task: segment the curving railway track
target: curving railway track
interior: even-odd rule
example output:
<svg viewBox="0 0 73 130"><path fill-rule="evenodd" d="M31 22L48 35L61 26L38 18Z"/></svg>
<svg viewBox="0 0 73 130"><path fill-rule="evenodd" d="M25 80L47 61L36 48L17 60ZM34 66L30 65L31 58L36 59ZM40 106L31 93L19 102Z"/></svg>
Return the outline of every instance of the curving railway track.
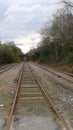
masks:
<svg viewBox="0 0 73 130"><path fill-rule="evenodd" d="M49 97L44 89L44 88L40 82L38 76L37 78L34 72L31 68L29 64L28 63L24 63L21 70L19 74L19 76L17 84L16 91L12 107L11 108L11 109L8 119L7 123L5 127L5 130L15 130L14 126L17 115L31 115L33 113L38 115L38 112L34 112L36 111L33 109L37 109L38 106L38 109L40 105L41 107L41 111L40 113L42 113L42 115L45 110L45 108L48 110L43 114L48 115L49 108L58 122L61 128L61 130L70 130L70 129L65 120L64 119L56 109L52 102L51 101ZM37 102L37 106L36 105ZM42 103L42 107L41 105ZM13 122L13 126L12 124Z"/></svg>

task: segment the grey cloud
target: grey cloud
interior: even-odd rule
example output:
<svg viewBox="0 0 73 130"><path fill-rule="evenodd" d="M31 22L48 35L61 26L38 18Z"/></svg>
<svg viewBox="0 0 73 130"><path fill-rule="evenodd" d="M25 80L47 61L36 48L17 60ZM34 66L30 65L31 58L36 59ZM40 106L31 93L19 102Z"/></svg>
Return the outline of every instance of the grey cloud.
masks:
<svg viewBox="0 0 73 130"><path fill-rule="evenodd" d="M14 39L18 37L23 37L25 34L32 33L32 32L40 30L41 27L44 23L48 17L48 16L52 14L52 10L50 13L50 9L52 9L48 7L48 2L49 4L50 0L28 0L30 1L24 0L0 0L0 13L1 11L0 16L0 37L4 39ZM58 1L58 0L54 0L56 1ZM53 0L51 0L53 1L55 1Z"/></svg>
<svg viewBox="0 0 73 130"><path fill-rule="evenodd" d="M19 6L13 5L9 7L4 14L5 17L4 18L0 23L0 32L3 31L3 33L0 33L5 37L11 37L11 35L13 39L13 37L17 37L17 35L25 34L25 31L27 34L27 30L29 33L30 31L34 31L34 29L39 28L39 25L42 24L43 20L43 16L44 18L48 17L47 10L48 12L48 8L45 6L38 5L34 5L28 8L29 7ZM41 21L42 19L42 23Z"/></svg>

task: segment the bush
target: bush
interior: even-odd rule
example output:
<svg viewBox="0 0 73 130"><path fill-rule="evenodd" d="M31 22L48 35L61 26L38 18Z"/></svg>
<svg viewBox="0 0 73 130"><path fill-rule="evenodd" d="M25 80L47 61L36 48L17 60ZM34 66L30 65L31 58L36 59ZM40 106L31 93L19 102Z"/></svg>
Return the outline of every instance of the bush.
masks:
<svg viewBox="0 0 73 130"><path fill-rule="evenodd" d="M0 44L0 64L5 64L9 63L18 62L20 61L19 52L19 48L16 48L18 47L11 45L13 46L2 44Z"/></svg>

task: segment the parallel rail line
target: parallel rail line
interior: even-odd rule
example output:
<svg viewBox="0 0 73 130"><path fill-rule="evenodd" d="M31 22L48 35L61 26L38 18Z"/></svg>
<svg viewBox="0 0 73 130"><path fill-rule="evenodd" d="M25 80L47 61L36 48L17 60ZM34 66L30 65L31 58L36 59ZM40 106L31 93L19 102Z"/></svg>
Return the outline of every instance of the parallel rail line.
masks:
<svg viewBox="0 0 73 130"><path fill-rule="evenodd" d="M17 101L19 89L20 89L21 83L23 72L23 65L21 69L19 72L19 79L16 87L16 91L15 96L13 102L12 108L10 113L9 118L7 122L7 126L6 126L5 130L10 130L11 123L13 114L14 113Z"/></svg>
<svg viewBox="0 0 73 130"><path fill-rule="evenodd" d="M39 95L40 93L41 92L43 96L46 100L47 103L49 107L52 111L53 112L55 113L61 123L63 128L66 130L70 130L66 122L62 116L60 115L51 101L43 87L39 80L36 76L32 69L31 68L29 64L27 64L28 67L33 78L32 83L30 82L31 83L27 82L27 86L29 84L35 84L36 83L40 90ZM27 97L20 98L20 96L18 95L23 94L25 93L20 93L21 87L21 85L23 81L23 78L24 74L23 76L24 68L24 64L23 66L20 73L19 79L17 84L15 97L13 103L9 118L7 122L7 124L5 130L10 130L12 120L14 113L15 113L18 102L20 100L21 103L23 101L21 100L26 100L27 98ZM34 100L36 99L40 100L39 99L43 97L38 97L37 99L37 97L34 92L33 95L35 95L35 99L34 97L30 97L33 98ZM30 94L27 90L27 93L31 95L32 92L30 90ZM28 97L29 100L31 98L29 97Z"/></svg>
<svg viewBox="0 0 73 130"><path fill-rule="evenodd" d="M8 70L13 68L16 64L11 64L13 65L8 65L0 68L0 74L1 74Z"/></svg>
<svg viewBox="0 0 73 130"><path fill-rule="evenodd" d="M35 65L42 69L46 70L47 71L60 78L65 79L65 80L70 82L73 83L73 81L72 81L69 79L59 74L52 70L50 70L46 67L42 66L38 64L33 64ZM73 77L73 74L68 73L64 73L66 75ZM64 72L60 72L62 73Z"/></svg>

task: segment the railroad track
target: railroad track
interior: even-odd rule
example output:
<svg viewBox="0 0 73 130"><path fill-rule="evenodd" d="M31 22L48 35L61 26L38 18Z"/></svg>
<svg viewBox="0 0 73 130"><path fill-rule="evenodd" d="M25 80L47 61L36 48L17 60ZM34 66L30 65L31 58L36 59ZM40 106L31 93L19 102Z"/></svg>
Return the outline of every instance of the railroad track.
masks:
<svg viewBox="0 0 73 130"><path fill-rule="evenodd" d="M55 114L57 118L60 122L63 130L70 130L65 120L64 119L58 112L54 106L50 99L47 95L47 94L39 80L36 76L34 72L31 68L29 64L25 63L26 64L23 64L19 77L18 83L17 84L15 97L13 103L10 114L9 115L9 116L6 127L5 126L5 130L12 130L12 120L15 115L23 114L21 115L25 114L23 113L27 114L28 105L31 106L31 105L34 101L34 108L35 106L35 102L39 103L38 104L38 108L41 102L43 103L43 101L45 106L45 101L48 107L48 109L49 109ZM28 111L30 115L32 111L34 111L32 107L28 110ZM26 107L26 111L24 112L22 111L24 108L25 105ZM44 108L44 106L41 107Z"/></svg>
<svg viewBox="0 0 73 130"><path fill-rule="evenodd" d="M66 73L61 72L61 71L56 72L53 70L49 69L46 67L42 66L38 64L33 64L35 65L42 69L46 70L47 71L60 78L65 79L65 80L70 82L73 83L73 81L68 78L65 77L61 75L62 74L64 74L68 76L73 77L73 74L65 72ZM58 73L60 72L61 74Z"/></svg>
<svg viewBox="0 0 73 130"><path fill-rule="evenodd" d="M10 65L4 66L0 68L0 74L3 73L8 70L13 68L16 64L12 64Z"/></svg>

